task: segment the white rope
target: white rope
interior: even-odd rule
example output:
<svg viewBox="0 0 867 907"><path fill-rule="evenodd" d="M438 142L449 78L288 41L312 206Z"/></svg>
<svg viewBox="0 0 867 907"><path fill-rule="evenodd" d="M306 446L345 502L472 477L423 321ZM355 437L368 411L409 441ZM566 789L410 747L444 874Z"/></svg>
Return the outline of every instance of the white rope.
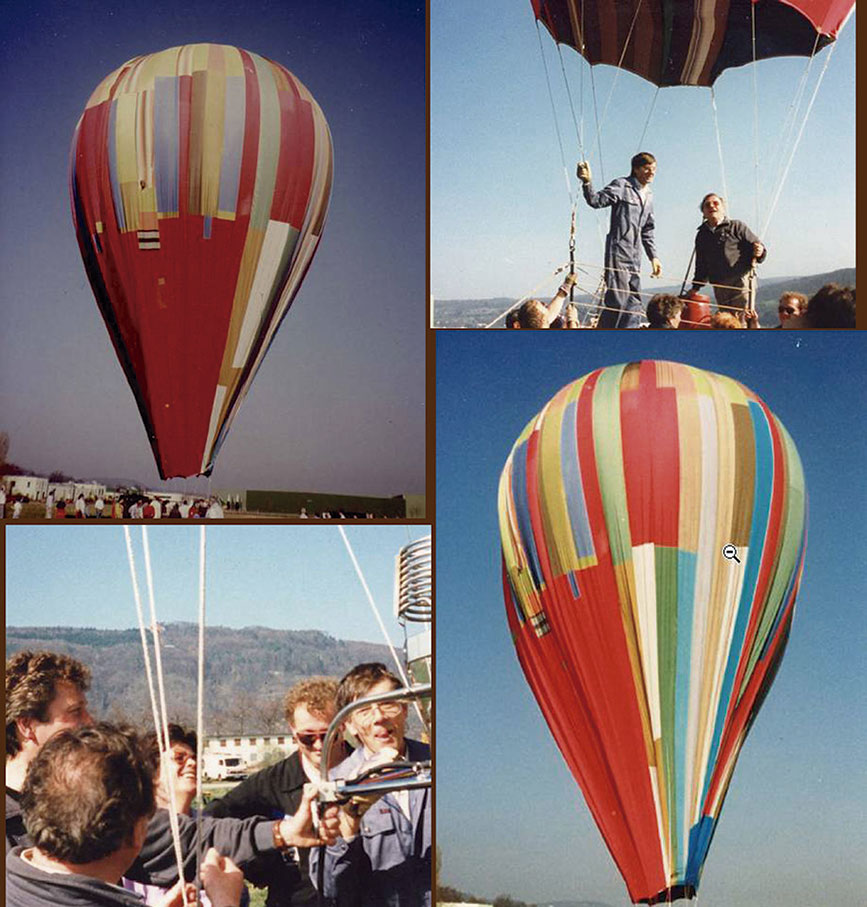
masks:
<svg viewBox="0 0 867 907"><path fill-rule="evenodd" d="M347 537L344 527L339 524L338 529L364 591L389 648L400 676L405 688L410 688L411 684L405 672L379 612L356 557ZM428 727L423 715L418 700L412 700L419 718L424 726Z"/></svg>
<svg viewBox="0 0 867 907"><path fill-rule="evenodd" d="M757 68L756 61L756 40L755 3L750 3L751 15L752 49L753 58L752 63L753 100L754 104L754 167L755 197L754 204L755 216L754 223L759 223L760 198L759 163L759 133Z"/></svg>
<svg viewBox="0 0 867 907"><path fill-rule="evenodd" d="M166 700L161 658L161 647L156 616L154 592L147 527L142 525L142 537L151 621L151 631L153 639L157 681L161 711L162 725L162 739L160 743L162 779L168 791L170 804L169 816L182 893L184 889L183 855L181 850L179 826L177 815L177 801L174 780L169 771L167 755L170 750ZM184 904L188 903L184 892L182 899ZM159 739L160 734L158 725L157 733Z"/></svg>
<svg viewBox="0 0 867 907"><path fill-rule="evenodd" d="M715 96L713 86L710 87L714 126L721 171L721 177L723 185L723 194L727 204L731 203L730 202L728 191L722 147Z"/></svg>
<svg viewBox="0 0 867 907"><path fill-rule="evenodd" d="M199 602L198 678L197 687L197 741L196 764L196 795L198 807L196 818L197 841L196 856L196 900L200 901L201 881L201 867L203 860L202 812L204 808L202 784L204 724L203 717L203 698L205 651L204 631L205 627L206 528L203 524L200 529Z"/></svg>
<svg viewBox="0 0 867 907"><path fill-rule="evenodd" d="M775 174L772 184L775 187L782 178L786 153L794 136L793 134L814 61L820 35L817 31L816 40L787 111L781 130L781 139L776 144L771 170Z"/></svg>
<svg viewBox="0 0 867 907"><path fill-rule="evenodd" d="M561 159L561 163L563 168L568 195L571 203L573 203L573 199L571 183L565 157L565 153L558 121L556 111L550 80L547 63L545 59L540 27L537 19L536 21L537 35L539 42L540 55L542 59L546 82L555 130L559 147Z"/></svg>
<svg viewBox="0 0 867 907"><path fill-rule="evenodd" d="M124 531L134 596L139 626L155 731L159 742L161 724L154 685L139 586L129 528L125 524ZM169 791L173 808L170 812L170 825L174 847L179 879L183 881L183 860L180 845L179 827L175 810L174 784L168 774L166 760L161 758L161 774ZM145 554L149 572L149 556L146 527L142 527L143 540L145 545ZM162 687L161 662L159 658L159 648L157 643L155 650L157 657L158 679ZM167 726L164 739L168 740ZM163 752L163 746L159 745L161 756ZM185 895L182 902L187 903Z"/></svg>
<svg viewBox="0 0 867 907"><path fill-rule="evenodd" d="M783 175L777 188L761 235L766 236L772 217L775 212L778 201L792 165L793 159L801 140L814 103L837 42L833 42L805 113L798 135L791 149Z"/></svg>

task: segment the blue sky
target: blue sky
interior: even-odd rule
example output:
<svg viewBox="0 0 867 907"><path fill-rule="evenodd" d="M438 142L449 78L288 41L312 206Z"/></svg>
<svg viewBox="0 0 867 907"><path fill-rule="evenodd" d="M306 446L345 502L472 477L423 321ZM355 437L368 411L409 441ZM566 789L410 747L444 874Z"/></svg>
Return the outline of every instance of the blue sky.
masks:
<svg viewBox="0 0 867 907"><path fill-rule="evenodd" d="M648 336L646 332L604 332L579 343L561 333L440 332L437 337L437 834L443 854L443 882L490 899L503 892L531 902L584 898L618 907L629 904L625 888L525 682L509 637L501 589L496 503L497 480L512 444L528 421L561 386L595 368L641 358L672 359L730 375L760 394L787 427L802 456L810 500L806 565L790 643L776 682L743 750L704 871L699 897L700 907L789 907L793 904L859 905L867 883L865 815L867 811L867 773L863 756L867 736L867 644L863 606L867 594L862 552L867 541L867 488L863 476L867 431L862 415L867 343L862 333L752 335Z"/></svg>
<svg viewBox="0 0 867 907"><path fill-rule="evenodd" d="M319 629L337 638L383 643L384 639L336 526L217 525L207 527L206 624L237 628L256 626L293 630ZM6 623L10 626L77 626L119 629L138 626L123 527L90 525L62 526L6 525ZM198 622L199 527L149 526L149 536L158 620ZM346 526L346 534L394 645L403 645L403 631L393 616L394 558L403 545L430 533L424 526ZM145 595L144 563L141 545L141 527L131 527L141 591Z"/></svg>
<svg viewBox="0 0 867 907"><path fill-rule="evenodd" d="M517 297L557 285L551 271L568 260L570 205L535 23L530 2L431 0L431 290L435 298ZM561 53L577 116L581 118L582 83L585 141L597 186L628 173L630 157L641 149L655 153L659 169L654 183L657 246L665 284L680 283L687 268L695 229L700 222L698 203L707 191L728 192L730 213L761 232L770 208L780 150L793 147L782 128L806 64L804 58L778 58L757 64L759 115L758 156L753 138L753 75L751 66L725 71L715 85L726 180L722 180L709 89L676 87L660 91L644 140L640 141L656 88L633 74L598 65L593 70L600 118L610 93L611 100L601 128L603 170L597 152L589 153L596 133L589 65L567 46ZM817 273L855 265L854 209L855 133L855 16L851 16L836 45L782 195L764 238L770 251L759 276L778 277ZM542 28L542 53L547 62L572 190L579 195L575 175L579 147L556 45ZM598 282L608 215L588 208L581 197L578 209L577 260L591 265L581 282L592 291ZM815 85L828 53L827 48L816 58L807 84ZM755 162L759 162L758 213L756 217Z"/></svg>
<svg viewBox="0 0 867 907"><path fill-rule="evenodd" d="M37 470L61 470L79 477L123 477L157 485L159 479L145 432L86 279L72 225L67 180L68 155L73 129L91 92L106 75L135 56L186 43L213 42L238 45L283 64L306 84L324 111L334 139L335 175L328 221L315 260L220 453L213 475L214 487L281 488L386 495L423 491L425 470L424 424L425 210L424 4L371 0L360 5L331 0L289 5L277 0L113 2L42 0L25 3L8 4L0 46L0 158L3 162L0 281L4 326L0 340L0 428L11 435L10 460Z"/></svg>

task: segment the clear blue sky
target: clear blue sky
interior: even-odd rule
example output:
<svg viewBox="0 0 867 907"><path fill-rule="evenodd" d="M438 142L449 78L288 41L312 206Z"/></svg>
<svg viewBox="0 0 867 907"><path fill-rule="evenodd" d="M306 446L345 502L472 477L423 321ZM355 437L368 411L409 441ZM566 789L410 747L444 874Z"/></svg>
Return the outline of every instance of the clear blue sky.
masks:
<svg viewBox="0 0 867 907"><path fill-rule="evenodd" d="M336 526L215 526L207 527L206 623L236 628L255 626L295 630L319 629L339 639L385 642ZM43 526L9 525L6 532L6 623L10 626L72 626L120 629L138 626L123 529L117 526ZM158 620L198 622L199 527L161 526L148 527ZM403 641L403 630L393 616L394 558L403 545L430 533L426 526L348 526L345 531L392 641L399 647ZM146 596L140 526L131 527L142 594Z"/></svg>
<svg viewBox="0 0 867 907"><path fill-rule="evenodd" d="M493 1L431 0L431 292L438 299L527 295L568 258L570 205L535 23L529 0ZM724 192L708 88L673 87L660 91L642 147L638 147L656 87L628 72L601 65L593 68L600 117L613 84L615 88L601 129L604 171L592 146L596 132L589 65L570 48L564 46L562 56L579 119L583 76L585 142L597 186L628 173L630 157L641 149L655 153L659 169L654 184L657 244L665 284L680 283L686 270L696 227L700 224L699 201L708 191ZM802 276L855 265L855 214L853 186L855 167L855 18L853 14L838 41L780 201L765 238L770 252L759 277ZM782 127L805 66L805 57L762 61L756 66L759 104L759 214L756 218L753 124L753 67L726 70L715 85L731 215L747 222L758 232L766 220L779 150L793 144L782 140ZM579 194L574 170L579 148L556 46L543 27L541 34L573 193ZM596 265L582 281L596 289L609 212L594 212L579 198L577 261ZM824 63L827 48L815 60L809 82L814 84ZM555 277L544 286L556 288Z"/></svg>
<svg viewBox="0 0 867 907"><path fill-rule="evenodd" d="M867 624L863 618L867 589L863 554L867 540L867 427L863 418L867 341L863 333L732 335L711 334L648 336L648 332L600 332L577 341L564 333L440 332L437 337L437 835L443 854L443 882L491 899L502 891L541 905L550 900L596 900L615 907L628 905L627 892L523 677L509 636L501 586L496 491L501 469L518 433L561 386L595 368L642 358L668 358L732 376L758 393L786 425L801 453L809 492L809 532L805 570L790 642L780 672L742 752L706 865L698 900L701 907L791 907L799 904L858 907L867 888L867 768Z"/></svg>
<svg viewBox="0 0 867 907"><path fill-rule="evenodd" d="M300 77L321 105L334 136L335 176L328 222L316 258L218 457L213 487L282 488L380 495L423 491L425 468L424 423L425 233L424 4L372 0L353 5L334 0L287 4L278 0L208 0L136 2L14 1L7 5L0 45L0 158L3 162L0 268L3 329L0 333L0 429L10 433L10 459L38 471L59 469L79 477L123 477L157 485L158 475L133 397L118 364L84 272L72 224L67 181L68 155L73 129L93 88L109 73L133 57L185 43L208 42L234 44L279 62Z"/></svg>

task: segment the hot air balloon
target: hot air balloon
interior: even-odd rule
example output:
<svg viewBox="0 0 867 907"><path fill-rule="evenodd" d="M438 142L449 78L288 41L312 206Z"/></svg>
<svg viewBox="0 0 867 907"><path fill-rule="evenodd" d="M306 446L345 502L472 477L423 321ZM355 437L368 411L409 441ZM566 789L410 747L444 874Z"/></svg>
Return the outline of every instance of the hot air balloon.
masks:
<svg viewBox="0 0 867 907"><path fill-rule="evenodd" d="M93 92L76 127L71 147L70 190L74 223L85 268L121 366L132 389L162 478L210 473L230 425L310 265L323 231L332 181L332 143L325 117L307 88L284 67L247 50L216 44L193 44L134 58L106 77Z"/></svg>
<svg viewBox="0 0 867 907"><path fill-rule="evenodd" d="M730 2L709 2L702 0L532 0L533 13L557 42L573 47L592 64L601 63L622 67L659 86L686 85L711 86L723 70L767 58L788 55L811 55L832 42L854 5L853 0L734 0Z"/></svg>
<svg viewBox="0 0 867 907"><path fill-rule="evenodd" d="M562 388L527 426L511 450L499 483L499 512L506 610L519 661L551 731L581 790L635 904L694 897L739 752L780 664L790 630L805 551L805 484L797 449L779 420L753 392L730 378L673 362L643 361L599 369Z"/></svg>

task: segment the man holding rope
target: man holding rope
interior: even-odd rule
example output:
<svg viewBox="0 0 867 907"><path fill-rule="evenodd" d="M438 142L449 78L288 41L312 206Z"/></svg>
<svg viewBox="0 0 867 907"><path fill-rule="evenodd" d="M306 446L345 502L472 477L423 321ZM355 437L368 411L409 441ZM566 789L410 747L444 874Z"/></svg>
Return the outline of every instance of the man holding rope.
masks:
<svg viewBox="0 0 867 907"><path fill-rule="evenodd" d="M44 744L30 763L21 793L21 805L32 844L17 847L7 854L6 881L6 903L13 907L37 907L42 904L69 905L113 905L135 907L144 903L139 896L115 884L136 859L148 836L155 807L153 771L137 734L106 723L59 731ZM243 873L232 860L211 847L203 861L200 873L211 903L225 907L239 907L243 886ZM321 838L313 834L310 808L316 789L311 785L305 796L306 816L301 810L285 831L288 844L308 846ZM156 903L162 907L177 907L195 901L195 887L179 882ZM337 826L336 807L321 819L322 840L333 840Z"/></svg>
<svg viewBox="0 0 867 907"><path fill-rule="evenodd" d="M716 193L709 193L702 200L700 207L704 220L697 232L695 242L695 268L691 290L695 292L707 283L713 284L717 308L733 310L742 322L745 318L745 310L754 308L754 296L755 264L765 261L767 250L757 236L741 221L727 219L724 199Z"/></svg>
<svg viewBox="0 0 867 907"><path fill-rule="evenodd" d="M605 285L604 307L597 328L639 328L644 308L641 301L640 272L642 246L652 264L652 275L657 278L661 273L661 263L656 256L654 237L653 199L650 184L655 175L657 165L655 157L646 151L631 158L631 176L616 179L598 193L593 190L589 162L578 163L577 176L582 181L585 200L593 208L611 207L610 229L606 238L605 257Z"/></svg>
<svg viewBox="0 0 867 907"><path fill-rule="evenodd" d="M18 847L31 847L34 842L21 795L31 766L45 745L60 733L92 726L94 722L87 708L86 692L90 683L90 670L72 657L49 652L22 651L8 658L6 664L6 854ZM296 816L275 820L268 818L237 819L204 817L200 819L202 850L212 847L243 868L259 861L263 855L314 845L331 833L331 827L320 823L320 835L298 835L298 822L306 822L316 790L305 788ZM126 878L167 889L178 880L178 867L170 816L166 809L158 809L149 818L145 835ZM184 874L188 880L194 876L200 837L196 818L179 814L179 841Z"/></svg>

